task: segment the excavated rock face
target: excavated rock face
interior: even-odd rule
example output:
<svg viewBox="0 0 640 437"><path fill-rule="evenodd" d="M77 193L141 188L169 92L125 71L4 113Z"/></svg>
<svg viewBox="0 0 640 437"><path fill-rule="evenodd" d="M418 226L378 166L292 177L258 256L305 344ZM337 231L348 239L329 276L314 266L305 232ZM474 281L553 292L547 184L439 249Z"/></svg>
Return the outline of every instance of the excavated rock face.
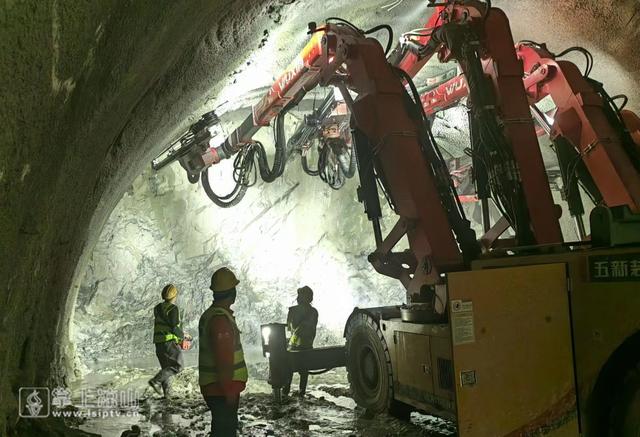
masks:
<svg viewBox="0 0 640 437"><path fill-rule="evenodd" d="M44 385L51 379L65 379L67 331L78 291L70 285L78 284L107 218L128 187L164 143L191 122L230 79L228 75L242 67L249 54L260 45L267 28L272 36L278 29L282 30L265 71L271 74L284 67L304 42L305 22L328 15L340 15L361 25L398 20L398 29L416 25L427 12L424 2L408 1L387 14L378 8L389 1L339 2L236 0L174 2L159 7L157 2L93 3L28 0L6 3L0 13L1 140L0 165L0 276L4 288L1 327L0 435L13 426L17 417L16 395L20 386ZM493 1L511 16L515 37L548 41L554 50L578 43L592 49L597 60L593 76L606 82L612 95L624 91L631 96L631 108L638 108L637 84L640 62L634 53L638 42L638 4L632 0L544 2L529 0L514 1ZM201 290L208 272L184 271L180 277L197 276L191 290ZM273 192L269 201L275 201L300 180L292 176L280 184L281 194ZM317 192L301 185L284 202L301 203L294 197ZM175 250L162 228L160 250ZM345 248L340 241L324 239L336 254ZM163 281L145 276L150 292ZM134 185L130 201L147 190ZM99 284L94 299L109 299ZM129 321L135 326L144 316L135 312ZM255 203L254 214L269 203ZM361 212L356 204L348 214ZM257 290L259 286L248 279L247 283ZM124 299L114 311L126 307ZM359 270L368 268L352 261ZM153 229L146 237L156 237Z"/></svg>
<svg viewBox="0 0 640 437"><path fill-rule="evenodd" d="M154 350L151 340L153 321L152 307L160 301L160 291L167 282L173 282L179 289L178 305L183 312L183 324L186 331L194 334L197 348L197 326L199 317L212 302L209 281L214 270L224 265L230 266L239 277L238 298L234 308L246 350L259 347L261 323L286 321L286 307L295 304L296 289L305 284L311 286L315 293L313 305L319 310L320 324L316 345L341 344L344 323L355 306L364 307L398 303L404 301L404 289L399 282L375 273L365 257L374 247L369 224L355 195L355 180L339 191L332 190L318 179L307 176L298 165L291 163L282 179L272 184L261 184L250 191L239 205L231 209L221 209L212 205L199 187L190 185L179 167L154 175L146 172L137 179L112 213L92 254L87 271L80 284L72 337L77 346L79 370L101 366L112 360L122 363L146 356L154 358Z"/></svg>

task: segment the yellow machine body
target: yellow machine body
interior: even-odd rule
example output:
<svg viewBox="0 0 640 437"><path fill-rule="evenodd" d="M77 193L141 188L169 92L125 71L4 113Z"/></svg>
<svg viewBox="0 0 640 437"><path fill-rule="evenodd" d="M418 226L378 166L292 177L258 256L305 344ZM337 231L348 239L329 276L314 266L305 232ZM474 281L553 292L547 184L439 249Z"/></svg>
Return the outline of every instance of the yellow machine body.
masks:
<svg viewBox="0 0 640 437"><path fill-rule="evenodd" d="M620 346L640 332L640 248L628 249L577 250L544 255L495 257L476 261L470 271L450 273L447 277L449 324L408 323L398 319L380 320L381 328L389 349L393 373L394 398L430 413L457 421L459 437L540 436L597 436L588 430L590 406L597 405L593 389L603 369Z"/></svg>
<svg viewBox="0 0 640 437"><path fill-rule="evenodd" d="M565 436L578 436L568 285L565 265L560 263L481 270L454 274L449 277L450 309L454 370L456 378L456 392L459 437L485 437L526 435L543 428L549 431L548 435Z"/></svg>

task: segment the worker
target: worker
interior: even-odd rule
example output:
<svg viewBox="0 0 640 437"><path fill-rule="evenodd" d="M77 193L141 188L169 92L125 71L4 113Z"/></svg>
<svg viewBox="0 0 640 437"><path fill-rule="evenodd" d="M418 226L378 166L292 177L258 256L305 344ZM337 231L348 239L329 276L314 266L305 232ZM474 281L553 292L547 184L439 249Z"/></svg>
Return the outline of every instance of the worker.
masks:
<svg viewBox="0 0 640 437"><path fill-rule="evenodd" d="M210 410L212 418L211 437L229 437L237 435L239 398L241 393L245 388L248 377L248 371L246 366L238 327L230 306L236 301L236 286L240 283L233 272L224 266L212 274L210 289L213 293L213 303L202 315L199 322L199 383L202 395Z"/></svg>
<svg viewBox="0 0 640 437"><path fill-rule="evenodd" d="M183 354L180 345L184 338L191 338L183 332L181 325L180 311L175 303L179 292L174 284L168 284L163 289L161 294L163 301L154 307L154 328L153 341L155 345L156 352L161 368L161 370L148 382L155 392L169 399L171 395L170 379L182 370L183 366Z"/></svg>
<svg viewBox="0 0 640 437"><path fill-rule="evenodd" d="M312 349L316 333L318 318L318 311L310 304L313 300L313 290L307 286L303 286L297 290L297 305L290 307L287 316L287 326L291 333L289 344L289 349L293 351L299 350ZM303 398L305 394L308 380L308 372L299 372L300 378L298 397ZM292 374L290 374L288 379L283 388L282 395L288 396L292 380Z"/></svg>
<svg viewBox="0 0 640 437"><path fill-rule="evenodd" d="M137 425L131 425L130 430L126 430L122 433L121 433L120 437L140 437L141 433L141 428Z"/></svg>

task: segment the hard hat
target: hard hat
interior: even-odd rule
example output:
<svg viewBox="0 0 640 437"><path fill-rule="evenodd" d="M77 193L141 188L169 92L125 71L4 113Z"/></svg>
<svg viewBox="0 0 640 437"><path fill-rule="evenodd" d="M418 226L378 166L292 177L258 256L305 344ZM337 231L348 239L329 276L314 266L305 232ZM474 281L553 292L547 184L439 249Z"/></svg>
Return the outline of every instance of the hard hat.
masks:
<svg viewBox="0 0 640 437"><path fill-rule="evenodd" d="M167 284L163 289L161 295L163 299L167 301L172 299L176 297L178 293L178 291L174 284Z"/></svg>
<svg viewBox="0 0 640 437"><path fill-rule="evenodd" d="M228 291L232 289L238 285L239 281L233 272L227 268L225 267L219 269L212 275L210 289L215 293Z"/></svg>
<svg viewBox="0 0 640 437"><path fill-rule="evenodd" d="M310 287L305 285L297 290L298 296L299 297L303 299L309 303L313 301L313 291Z"/></svg>

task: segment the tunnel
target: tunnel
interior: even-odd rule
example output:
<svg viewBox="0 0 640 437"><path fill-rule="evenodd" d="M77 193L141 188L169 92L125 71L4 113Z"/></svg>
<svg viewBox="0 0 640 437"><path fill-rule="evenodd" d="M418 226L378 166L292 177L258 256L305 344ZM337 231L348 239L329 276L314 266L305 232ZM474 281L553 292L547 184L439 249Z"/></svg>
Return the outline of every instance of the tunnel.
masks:
<svg viewBox="0 0 640 437"><path fill-rule="evenodd" d="M377 243L358 197L359 178L349 179L339 191L304 173L298 158L290 159L282 177L270 184L258 180L238 206L226 209L213 205L198 184L191 184L177 163L156 173L149 162L208 110L219 113L225 133L234 129L308 41L308 22L323 23L327 17L341 17L364 29L387 23L398 34L422 27L434 10L427 0L392 1L226 0L89 2L50 0L7 0L0 9L1 133L0 172L1 276L3 286L0 399L0 435L116 435L138 423L144 435L206 435L210 418L197 387L197 347L185 353L187 367L178 383L183 402L168 408L157 400L147 401L144 419L29 420L20 413L20 389L34 387L72 387L76 395L86 387L121 388L141 384L144 399L150 397L146 383L157 364L152 341L153 312L163 286L171 282L178 288L179 304L184 310L184 329L197 337L199 315L212 303L209 282L217 267L232 266L240 281L236 309L250 376L263 382L242 396L245 435L455 435L455 425L426 414L414 415L409 423L390 419L360 420L343 369L310 381L311 405L274 410L256 408L270 399L266 364L261 349L260 325L286 321L287 308L295 304L296 288L307 285L314 289L318 320L317 345L344 344L344 327L353 309L403 304L407 294L400 281L378 274L367 259ZM505 11L515 40L543 41L556 52L572 46L586 47L595 57L591 76L604 84L610 95L628 95L627 110L640 111L639 5L636 0L575 1L494 0L491 5ZM466 110L457 108L436 117L432 129L447 158L460 158L469 141ZM309 94L289 115L286 130L290 136L308 108L328 95L324 88ZM232 185L230 161L211 171L211 180L224 191ZM425 66L426 76L436 76L457 67L432 60ZM582 69L585 61L579 53L567 57ZM267 146L273 134L269 127L259 134ZM386 234L393 228L393 219L381 223ZM561 230L575 239L570 221ZM177 419L181 409L190 410L189 416ZM384 46L386 36L376 35Z"/></svg>

